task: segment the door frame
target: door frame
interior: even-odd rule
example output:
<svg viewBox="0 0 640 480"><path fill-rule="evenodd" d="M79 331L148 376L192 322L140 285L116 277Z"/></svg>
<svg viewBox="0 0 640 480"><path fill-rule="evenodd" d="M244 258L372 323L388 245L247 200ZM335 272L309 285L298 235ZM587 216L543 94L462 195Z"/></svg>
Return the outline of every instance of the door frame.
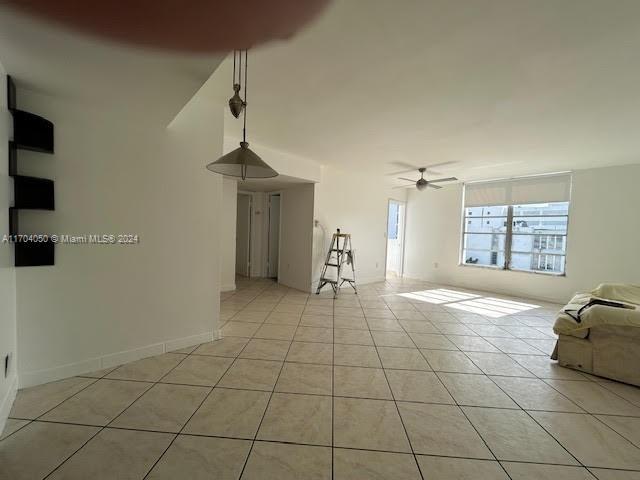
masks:
<svg viewBox="0 0 640 480"><path fill-rule="evenodd" d="M276 191L272 192L267 192L267 209L268 213L267 226L267 241L265 273L265 278L270 278L270 268L271 240L270 236L271 222L271 200L273 196L278 196L279 198L278 244L278 260L276 280L279 280L280 267L281 245L282 230L281 225L282 204L283 198L281 191Z"/></svg>
<svg viewBox="0 0 640 480"><path fill-rule="evenodd" d="M390 210L390 205L392 202L403 206L403 216L404 216L402 224L402 242L400 256L400 270L397 275L401 278L404 276L404 262L405 256L406 236L405 238L407 211L406 213L407 202L405 201L388 198L385 223L385 250L384 273L384 277L386 280L387 276L388 246L389 241L388 236L389 227L388 223Z"/></svg>
<svg viewBox="0 0 640 480"><path fill-rule="evenodd" d="M253 261L252 257L253 253L252 245L253 223L253 206L254 200L252 192L238 191L237 194L238 196L242 195L248 197L249 201L248 229L248 235L247 258L247 274L246 278L252 278L252 267ZM236 233L236 249L237 247L237 231Z"/></svg>

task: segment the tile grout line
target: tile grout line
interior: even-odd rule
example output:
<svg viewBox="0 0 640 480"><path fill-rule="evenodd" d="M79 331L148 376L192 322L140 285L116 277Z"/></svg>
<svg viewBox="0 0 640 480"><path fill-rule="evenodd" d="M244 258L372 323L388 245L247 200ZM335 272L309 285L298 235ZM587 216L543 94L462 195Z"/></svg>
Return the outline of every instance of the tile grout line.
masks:
<svg viewBox="0 0 640 480"><path fill-rule="evenodd" d="M395 312L390 309L403 331L412 342L427 364L432 370L435 376L454 402L459 411L462 413L467 421L472 427L478 436L482 441L495 460L508 478L512 478L501 463L498 460L494 452L489 446L484 438L470 420L464 411L459 405L457 401L450 391L441 379L437 372L432 367L428 360L417 346L417 345L413 339L408 333L404 327L397 318Z"/></svg>
<svg viewBox="0 0 640 480"><path fill-rule="evenodd" d="M66 398L62 401L36 418L31 420L26 426L36 421L71 398L98 382L102 378L99 378L90 383L85 387ZM42 478L47 478L64 463L82 448L98 434L102 430L98 428L98 431L84 442L81 446L67 457L63 459L61 463L56 466L52 471L47 474ZM18 431L23 429L21 427Z"/></svg>
<svg viewBox="0 0 640 480"><path fill-rule="evenodd" d="M499 384L494 381L488 374L484 375L501 391L512 401L519 406L522 411L537 425L554 440L557 444L559 446L577 462L580 466L584 467L581 461L574 455L554 436L535 419L527 410L523 409L517 401L505 390L501 388ZM471 358L467 355L468 358L475 364ZM559 413L557 412L549 412L552 413ZM478 408L483 408L481 407L475 407ZM466 354L466 352L462 352Z"/></svg>
<svg viewBox="0 0 640 480"><path fill-rule="evenodd" d="M498 460L500 462L537 465L566 466L580 468L579 465L563 463L549 463L519 460ZM303 443L278 440L261 439L260 442L289 445L310 446L328 448L326 444ZM217 435L210 435L191 433L182 433L179 435L186 436L204 438L211 438L252 441L244 437L236 437ZM497 460L470 457L463 457L450 455L432 454L416 454L422 456L435 457L440 458L465 459L492 462ZM373 452L397 454L403 455L408 453L386 450L344 446L339 449ZM109 429L116 430L144 432L152 433L175 434L175 432L170 432L159 430L142 429L118 427L108 427ZM583 468L594 468L627 472L640 472L640 470L594 466L586 466ZM92 425L86 425L61 422L43 421L38 421L41 423L56 423L66 425L83 426L96 427Z"/></svg>
<svg viewBox="0 0 640 480"><path fill-rule="evenodd" d="M334 460L335 454L335 399L334 395L335 391L335 295L332 304L332 332L333 342L331 348L332 352L331 359L332 357L331 374L331 479L334 480L335 470ZM315 294L319 295L319 291Z"/></svg>
<svg viewBox="0 0 640 480"><path fill-rule="evenodd" d="M281 366L272 389L269 394L269 398L266 405L260 421L254 435L242 469L238 478L241 479L248 464L250 458L264 419L266 416L278 382L285 364L286 360L291 348L294 339L300 325L298 323L293 335ZM309 298L308 297L304 305L307 306Z"/></svg>
<svg viewBox="0 0 640 480"><path fill-rule="evenodd" d="M117 415L105 425L101 426L93 426L98 427L98 431L69 456L58 465L44 477L44 479L48 478L56 471L72 458L92 440L98 436L103 431L117 418L135 403L155 385L160 381L153 382L143 382L146 383L150 383L151 385L143 391ZM116 379L106 379L105 377L116 370L121 366L118 366L101 378L92 383L91 386L104 379L115 381L126 381L128 380ZM167 374L172 371L186 359L189 355L185 355L175 366L171 368ZM166 374L159 378L162 379Z"/></svg>
<svg viewBox="0 0 640 480"><path fill-rule="evenodd" d="M421 468L412 443L403 419L394 393L390 383L379 352L377 343L370 330L375 349L379 362L393 401L397 414L399 418L405 434L405 436L410 447L412 455L420 477L424 480L425 478ZM366 321L368 326L369 324L363 308L363 315L365 315L365 323Z"/></svg>
<svg viewBox="0 0 640 480"><path fill-rule="evenodd" d="M216 387L240 357L245 348L250 344L250 339L242 348L237 355L225 370L223 374L221 375L205 397L183 425L178 433L174 437L166 448L149 469L142 480L146 479L160 461L171 447L175 441L186 427L189 422L210 396ZM250 449L244 462L246 462L252 450ZM266 286L262 291L267 290Z"/></svg>
<svg viewBox="0 0 640 480"><path fill-rule="evenodd" d="M551 413L584 415L592 417L603 424L607 428L623 438L640 450L640 447L629 440L597 417L597 415L585 409L552 385L543 379L538 377L532 372L527 369L516 361L520 366L534 375L535 379L541 381L572 404L581 409L583 412L566 412L555 410L524 409L508 391L501 387L494 379L492 375L484 374L494 385L508 397L538 425L549 435L570 455L582 466L587 467L574 455L552 434L541 424L533 416L530 412L536 412ZM484 372L473 360L466 352L463 352L467 357L473 363ZM515 377L502 375L501 377L512 378L532 378L530 377ZM633 416L613 415L628 418L639 418ZM633 404L621 398L631 405ZM597 385L603 387L596 382Z"/></svg>
<svg viewBox="0 0 640 480"><path fill-rule="evenodd" d="M236 357L228 366L213 386L212 386L207 394L192 413L179 430L169 444L162 453L151 466L143 478L143 480L146 479L160 461L171 447L175 441L177 439L189 422L198 411L213 392L215 388L230 369L231 369L238 357ZM239 353L240 354L248 344L248 341L242 348Z"/></svg>

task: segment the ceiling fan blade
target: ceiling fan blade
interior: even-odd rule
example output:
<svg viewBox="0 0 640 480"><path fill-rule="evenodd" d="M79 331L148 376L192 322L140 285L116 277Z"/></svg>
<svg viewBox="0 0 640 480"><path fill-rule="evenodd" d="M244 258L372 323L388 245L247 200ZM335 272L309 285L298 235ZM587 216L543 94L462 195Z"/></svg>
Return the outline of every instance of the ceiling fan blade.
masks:
<svg viewBox="0 0 640 480"><path fill-rule="evenodd" d="M387 173L386 175L391 176L404 173L411 171L416 171L420 168L413 165L403 162L398 161L394 161L392 162L387 162L390 164L398 166L403 168L403 170L394 172Z"/></svg>
<svg viewBox="0 0 640 480"><path fill-rule="evenodd" d="M398 179L411 182L415 183L418 180L407 179L409 178L398 177Z"/></svg>
<svg viewBox="0 0 640 480"><path fill-rule="evenodd" d="M431 183L431 181L430 180L427 184L427 188L428 187L436 189L440 189L444 187L436 185L435 185Z"/></svg>
<svg viewBox="0 0 640 480"><path fill-rule="evenodd" d="M440 171L436 168L439 167L444 166L457 163L459 162L455 161L447 161L445 162L441 162L424 167L426 169L426 173L430 175L440 175Z"/></svg>
<svg viewBox="0 0 640 480"><path fill-rule="evenodd" d="M410 169L414 170L418 170L419 167L405 162L397 161L393 161L391 162L387 162L390 164L396 165L401 167Z"/></svg>
<svg viewBox="0 0 640 480"><path fill-rule="evenodd" d="M447 161L445 162L441 162L429 165L424 167L425 168L428 170L442 166L458 163L457 161Z"/></svg>
<svg viewBox="0 0 640 480"><path fill-rule="evenodd" d="M433 180L429 180L429 183L439 182L452 181L459 180L455 177L447 177L445 178L437 179Z"/></svg>
<svg viewBox="0 0 640 480"><path fill-rule="evenodd" d="M405 185L392 187L392 189L409 188L413 188L415 187L415 183L413 183L409 185Z"/></svg>

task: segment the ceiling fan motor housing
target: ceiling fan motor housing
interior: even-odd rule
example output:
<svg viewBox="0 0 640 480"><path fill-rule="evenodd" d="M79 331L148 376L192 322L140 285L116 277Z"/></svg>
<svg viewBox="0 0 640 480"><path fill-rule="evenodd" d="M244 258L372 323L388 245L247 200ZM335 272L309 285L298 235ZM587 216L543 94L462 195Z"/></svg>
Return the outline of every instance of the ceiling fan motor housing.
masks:
<svg viewBox="0 0 640 480"><path fill-rule="evenodd" d="M427 186L428 182L423 177L416 182L416 188L419 190L424 190Z"/></svg>

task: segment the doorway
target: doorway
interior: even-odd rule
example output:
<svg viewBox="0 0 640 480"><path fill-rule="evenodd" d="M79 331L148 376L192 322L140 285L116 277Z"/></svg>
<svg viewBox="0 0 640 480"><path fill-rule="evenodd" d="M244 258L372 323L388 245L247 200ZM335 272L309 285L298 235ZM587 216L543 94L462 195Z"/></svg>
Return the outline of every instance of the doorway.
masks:
<svg viewBox="0 0 640 480"><path fill-rule="evenodd" d="M280 239L280 215L281 197L279 193L275 194L269 194L268 205L268 238L267 261L267 278L278 278L279 257Z"/></svg>
<svg viewBox="0 0 640 480"><path fill-rule="evenodd" d="M236 274L241 276L250 277L251 267L251 256L252 204L252 197L250 194L238 193L237 200L236 238Z"/></svg>
<svg viewBox="0 0 640 480"><path fill-rule="evenodd" d="M387 232L386 269L386 277L401 277L403 274L404 240L405 228L405 219L406 203L394 200L389 200L388 205Z"/></svg>

